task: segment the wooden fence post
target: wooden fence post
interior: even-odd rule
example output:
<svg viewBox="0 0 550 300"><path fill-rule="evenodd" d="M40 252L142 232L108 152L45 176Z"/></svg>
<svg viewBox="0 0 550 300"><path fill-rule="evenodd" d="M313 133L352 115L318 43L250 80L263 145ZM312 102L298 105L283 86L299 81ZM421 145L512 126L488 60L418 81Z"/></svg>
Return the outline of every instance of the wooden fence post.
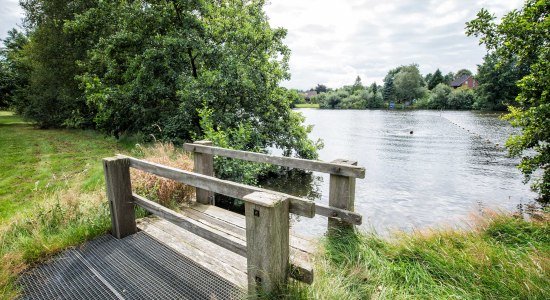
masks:
<svg viewBox="0 0 550 300"><path fill-rule="evenodd" d="M263 192L254 192L244 197L245 203L246 229L247 255L248 289L249 296L255 298L259 292L269 293L275 291L282 285L286 284L289 274L289 200L279 195Z"/></svg>
<svg viewBox="0 0 550 300"><path fill-rule="evenodd" d="M213 155L204 153L194 152L194 172L205 175L210 176L214 176L213 161ZM196 201L203 204L213 204L214 194L213 192L198 188L196 188ZM211 141L195 141L194 144L209 146L213 145Z"/></svg>
<svg viewBox="0 0 550 300"><path fill-rule="evenodd" d="M131 161L127 158L121 158L113 157L103 159L103 164L105 177L107 196L109 201L110 207L112 226L112 235L119 239L137 232L132 194L129 167Z"/></svg>
<svg viewBox="0 0 550 300"><path fill-rule="evenodd" d="M356 180L355 177L351 177L332 174L330 175L329 192L329 206L347 210L354 212L355 190L355 184ZM354 228L352 224L342 221L338 219L329 217L328 220L328 231L329 233L336 229ZM353 161L340 159L335 160L331 163L354 165L357 165L357 161Z"/></svg>

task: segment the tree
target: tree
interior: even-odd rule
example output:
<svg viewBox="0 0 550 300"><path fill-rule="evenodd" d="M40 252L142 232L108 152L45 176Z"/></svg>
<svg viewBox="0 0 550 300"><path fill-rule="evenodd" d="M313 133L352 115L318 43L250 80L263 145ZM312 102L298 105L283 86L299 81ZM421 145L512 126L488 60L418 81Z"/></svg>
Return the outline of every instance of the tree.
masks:
<svg viewBox="0 0 550 300"><path fill-rule="evenodd" d="M516 99L517 105L508 107L511 113L507 116L513 126L521 128L521 134L511 136L506 144L511 155L517 157L521 157L519 168L525 176L526 181L533 180L532 188L540 194L539 201L546 203L550 203L550 46L550 18L548 14L550 10L550 3L545 0L526 0L522 9L513 11L505 15L499 23L495 22L496 17L484 9L478 11L477 18L467 23L466 33L480 38L480 44L484 44L489 52L506 61L517 59L519 64L528 66L528 72L518 81L519 93ZM541 170L541 175L533 177L537 170Z"/></svg>
<svg viewBox="0 0 550 300"><path fill-rule="evenodd" d="M64 30L64 24L80 13L95 5L96 1L72 0L22 0L21 4L25 12L25 27L30 32L29 41L24 50L26 67L29 71L29 85L21 91L15 104L16 108L23 116L33 120L41 127L60 127L64 125L73 125L81 127L91 126L92 114L88 108L77 77L80 73L77 61L85 59L88 48L86 40L79 39Z"/></svg>
<svg viewBox="0 0 550 300"><path fill-rule="evenodd" d="M455 76L453 72L451 72L447 73L444 77L444 81L442 81L448 85L450 85L450 83L454 80Z"/></svg>
<svg viewBox="0 0 550 300"><path fill-rule="evenodd" d="M414 64L402 67L398 73L396 74L394 79L395 93L398 101L411 101L415 99L421 98L425 93L424 83L423 78L420 73L418 69L418 65Z"/></svg>
<svg viewBox="0 0 550 300"><path fill-rule="evenodd" d="M352 90L353 92L364 89L364 88L362 84L360 76L357 76L354 83L352 87Z"/></svg>
<svg viewBox="0 0 550 300"><path fill-rule="evenodd" d="M427 81L428 85L428 89L432 90L432 89L440 83L442 83L444 82L444 78L440 70L438 68L431 77L429 81Z"/></svg>
<svg viewBox="0 0 550 300"><path fill-rule="evenodd" d="M321 84L317 84L317 85L314 90L319 94L322 93L327 92L327 87L325 85Z"/></svg>
<svg viewBox="0 0 550 300"><path fill-rule="evenodd" d="M373 94L377 94L379 90L379 88L376 82L374 82L370 85L369 89Z"/></svg>
<svg viewBox="0 0 550 300"><path fill-rule="evenodd" d="M198 111L212 109L208 117L212 120L216 130L224 132L240 127L252 129L248 143L240 143L249 150L264 149L274 147L282 149L285 155L294 154L301 157L316 158L316 145L306 137L310 128L302 126L303 118L290 109L291 100L286 89L279 87L281 81L289 78L288 68L289 50L283 42L287 30L271 27L263 10L264 1L184 1L175 0L153 2L144 7L141 2L115 1L101 2L99 6L79 16L68 26L77 33L94 30L97 15L112 20L105 34L89 52L89 56L82 64L86 72L81 77L89 104L98 111L95 120L99 129L116 135L127 132L137 132L175 141L182 141L203 137L205 133Z"/></svg>
<svg viewBox="0 0 550 300"><path fill-rule="evenodd" d="M516 104L515 99L519 93L519 89L517 83L522 77L526 75L528 71L526 67L518 65L517 59L513 58L509 60L504 60L494 53L490 53L484 57L483 63L478 66L478 73L476 77L480 85L476 90L476 100L474 106L475 109L490 110L506 110L507 106Z"/></svg>
<svg viewBox="0 0 550 300"><path fill-rule="evenodd" d="M432 92L429 97L428 104L428 108L437 109L443 109L448 108L448 99L449 95L452 91L451 87L443 83L439 83L432 91Z"/></svg>
<svg viewBox="0 0 550 300"><path fill-rule="evenodd" d="M3 41L4 48L0 50L0 108L6 108L14 105L17 100L18 92L28 84L28 71L25 67L22 54L24 48L28 42L28 38L21 32L15 29L8 31L7 37Z"/></svg>
<svg viewBox="0 0 550 300"><path fill-rule="evenodd" d="M396 90L395 92L394 78L399 71L401 70L402 66L400 66L396 68L389 71L388 72L384 79L383 91L383 95L384 101L391 102L396 101L397 99Z"/></svg>
<svg viewBox="0 0 550 300"><path fill-rule="evenodd" d="M472 89L464 88L459 88L454 90L448 95L447 104L446 108L453 109L471 109L474 102L475 97Z"/></svg>
<svg viewBox="0 0 550 300"><path fill-rule="evenodd" d="M462 69L458 71L455 76L454 79L457 79L465 75L471 75L473 74L470 70L466 69Z"/></svg>

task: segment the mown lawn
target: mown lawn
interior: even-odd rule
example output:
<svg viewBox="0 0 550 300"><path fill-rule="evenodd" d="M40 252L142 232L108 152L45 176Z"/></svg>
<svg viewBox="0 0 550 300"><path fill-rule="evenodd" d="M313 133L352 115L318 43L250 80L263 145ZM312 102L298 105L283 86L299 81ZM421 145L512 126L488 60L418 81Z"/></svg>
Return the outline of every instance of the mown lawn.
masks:
<svg viewBox="0 0 550 300"><path fill-rule="evenodd" d="M36 205L45 193L49 193L61 189L79 186L83 191L90 191L98 187L102 179L102 171L101 158L109 156L122 151L123 147L110 138L106 138L92 131L72 130L39 130L8 112L0 112L0 222L7 222L16 212L20 212Z"/></svg>
<svg viewBox="0 0 550 300"><path fill-rule="evenodd" d="M335 237L322 240L315 264L315 279L312 286L293 284L273 298L285 299L550 299L550 228L547 213L542 213L533 221L526 221L518 217L497 214L477 221L470 231L435 230L410 234L398 234L389 239L369 234L343 233ZM0 260L0 299L10 299L18 295L14 281L22 270L68 247L76 245L107 232L110 226L109 211L104 190L101 158L120 153L136 153L129 142L120 142L91 131L69 130L40 130L7 112L0 112ZM169 148L151 148L150 155L172 156ZM182 158L175 156L180 164Z"/></svg>
<svg viewBox="0 0 550 300"><path fill-rule="evenodd" d="M303 104L297 104L296 103L295 108L319 108L319 104L309 103L305 103Z"/></svg>

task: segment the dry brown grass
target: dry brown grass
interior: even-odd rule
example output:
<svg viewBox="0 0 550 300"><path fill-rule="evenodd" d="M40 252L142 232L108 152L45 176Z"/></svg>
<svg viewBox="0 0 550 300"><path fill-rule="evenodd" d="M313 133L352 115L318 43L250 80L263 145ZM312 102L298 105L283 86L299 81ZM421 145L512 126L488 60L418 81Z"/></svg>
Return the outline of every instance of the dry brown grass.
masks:
<svg viewBox="0 0 550 300"><path fill-rule="evenodd" d="M133 189L138 193L165 206L178 206L182 204L186 204L194 198L195 189L191 186L141 171L132 169L131 174ZM169 143L157 143L152 146L146 147L139 147L143 155L143 159L149 161L168 166L189 171L193 171L193 160L184 152L175 148L173 144Z"/></svg>

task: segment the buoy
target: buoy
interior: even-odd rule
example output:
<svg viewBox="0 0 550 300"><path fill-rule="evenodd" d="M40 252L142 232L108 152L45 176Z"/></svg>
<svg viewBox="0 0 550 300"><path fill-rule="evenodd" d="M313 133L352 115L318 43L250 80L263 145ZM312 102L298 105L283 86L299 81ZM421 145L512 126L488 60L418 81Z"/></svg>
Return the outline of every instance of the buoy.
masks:
<svg viewBox="0 0 550 300"><path fill-rule="evenodd" d="M410 134L413 134L413 131L411 129Z"/></svg>

